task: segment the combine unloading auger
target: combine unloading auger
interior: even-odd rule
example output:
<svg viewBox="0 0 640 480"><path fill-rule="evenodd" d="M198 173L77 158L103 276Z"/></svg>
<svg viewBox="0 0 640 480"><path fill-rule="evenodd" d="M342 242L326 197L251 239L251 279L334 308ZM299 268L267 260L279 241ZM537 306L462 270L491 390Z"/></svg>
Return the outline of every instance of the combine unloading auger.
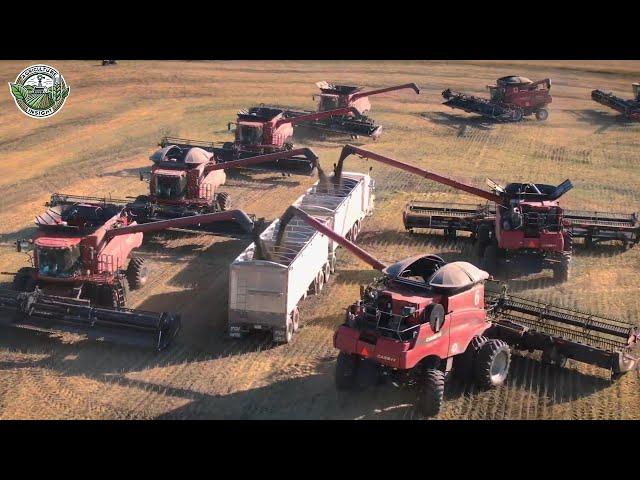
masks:
<svg viewBox="0 0 640 480"><path fill-rule="evenodd" d="M640 83L633 83L633 90L635 98L626 100L619 97L610 92L608 93L601 90L593 90L591 93L591 97L594 101L617 111L630 120L636 121L640 121Z"/></svg>
<svg viewBox="0 0 640 480"><path fill-rule="evenodd" d="M500 292L484 288L484 302L490 327L486 331L485 335L505 341L513 348L525 351L542 350L542 362L564 367L568 358L605 369L615 378L638 367L638 345L640 341L640 328L633 323L590 313L573 310L507 294L506 284L501 284ZM353 243L336 233L330 228L300 209L292 206L285 215L289 219L296 216L321 233L327 236L370 266L385 273L384 288L389 292L395 292L394 282L403 282L402 272L386 265ZM434 280L424 279L425 283L435 285ZM399 292L407 288L399 284ZM428 254L425 258L438 258ZM421 296L421 292L410 295ZM418 274L414 271L409 277ZM426 292L427 297L434 294ZM499 284L491 280L490 284ZM433 287L438 290L444 287Z"/></svg>
<svg viewBox="0 0 640 480"><path fill-rule="evenodd" d="M31 292L19 292L0 288L0 307L8 316L9 326L29 330L53 334L70 333L86 336L88 339L135 346L153 348L159 351L165 349L179 332L181 325L180 315L166 312L159 313L127 308L116 309L92 305L89 300L47 295L38 290Z"/></svg>

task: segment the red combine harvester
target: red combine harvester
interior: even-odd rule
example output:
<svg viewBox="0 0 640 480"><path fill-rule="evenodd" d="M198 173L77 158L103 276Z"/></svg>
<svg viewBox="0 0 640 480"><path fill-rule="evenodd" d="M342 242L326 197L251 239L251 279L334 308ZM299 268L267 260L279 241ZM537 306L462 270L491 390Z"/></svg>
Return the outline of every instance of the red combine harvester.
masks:
<svg viewBox="0 0 640 480"><path fill-rule="evenodd" d="M286 155L289 151L293 150L293 124L312 121L330 117L358 113L355 108L349 107L291 117L287 117L287 111L279 108L261 106L239 111L237 117L234 142L226 142L221 145L211 142L197 141L173 137L166 137L162 138L159 145L164 148L171 145L184 149L198 147L212 154L216 162L222 163L268 154L286 154L279 157L275 156L273 161L261 163L260 167L252 167L256 170L303 174L312 175L316 166L316 162L303 155ZM229 168L246 168L239 163ZM228 124L229 131L233 123Z"/></svg>
<svg viewBox="0 0 640 480"><path fill-rule="evenodd" d="M538 272L546 268L553 269L555 280L564 281L568 280L572 248L572 233L565 226L563 211L557 200L574 186L568 179L557 186L528 183L512 183L503 188L495 182L489 181L493 191L486 191L438 174L348 144L343 149L336 169L341 171L343 162L348 156L353 154L380 162L483 198L495 205L493 218L479 223L476 234L478 245L478 253L483 259L483 268L492 274L508 269L512 271ZM410 229L415 228L415 214L409 216L405 211L404 218L405 228ZM455 230L449 226L447 231L451 236Z"/></svg>
<svg viewBox="0 0 640 480"><path fill-rule="evenodd" d="M626 118L635 121L640 121L640 83L632 83L633 89L634 99L625 100L611 93L607 93L600 90L593 90L591 94L592 99L598 103L602 104L619 112Z"/></svg>
<svg viewBox="0 0 640 480"><path fill-rule="evenodd" d="M358 113L351 113L344 115L336 115L326 118L305 122L300 126L326 132L349 135L353 138L360 136L371 137L376 140L382 133L382 126L376 125L373 119L369 119L366 115L371 109L369 97L380 94L405 89L413 89L418 95L421 91L415 83L410 83L362 92L362 87L331 84L323 81L315 84L320 88L318 107L318 112L323 112L341 108L351 107L356 109ZM308 115L313 112L288 110L286 116L297 117Z"/></svg>
<svg viewBox="0 0 640 480"><path fill-rule="evenodd" d="M640 336L640 330L631 323L575 311L508 295L504 287L500 293L484 290L489 274L466 262L446 263L437 255L419 255L387 266L310 215L295 207L290 207L287 217L296 216L374 268L383 272L384 277L361 289L361 299L347 308L345 321L334 334L334 347L340 351L336 365L336 387L340 390L363 389L386 377L402 383L415 384L419 388L418 405L426 416L436 415L442 406L446 375L453 371L466 380L472 378L481 389L502 385L508 374L512 348L527 351L541 350L543 362L563 367L568 358L607 369L614 379L638 366L637 347Z"/></svg>
<svg viewBox="0 0 640 480"><path fill-rule="evenodd" d="M141 345L151 344L158 349L165 348L181 327L179 316L126 309L128 288L138 289L146 284L149 272L144 259L131 254L133 250L141 246L143 233L154 232L173 227L181 227L233 220L251 222L241 210L185 217L139 225L124 206L113 203L84 201L77 203L55 205L36 218L37 231L31 240L17 240L17 251L33 251L32 266L21 268L15 275L13 282L14 291L0 290L0 306L16 312L11 326L41 331L85 333L91 337L122 343Z"/></svg>
<svg viewBox="0 0 640 480"><path fill-rule="evenodd" d="M182 147L174 145L168 145L154 153L150 158L154 164L150 172L149 187L149 195L138 196L128 207L138 223L225 211L230 207L230 195L225 192L219 192L219 188L226 182L225 170L284 161L291 158L302 157L315 167L318 158L309 148L304 148L262 155L226 162L217 162L214 154L197 147ZM220 222L205 227L210 231L220 232L227 231L243 233L252 233L254 226L253 221L247 222L248 215L244 214L238 221ZM144 179L142 171L139 178ZM69 197L73 200L78 197Z"/></svg>
<svg viewBox="0 0 640 480"><path fill-rule="evenodd" d="M526 116L535 114L537 119L543 121L547 119L549 114L545 107L553 101L549 93L551 83L549 79L534 82L527 78L518 76L508 76L497 79L496 85L487 85L490 95L490 99L481 98L446 89L441 94L446 100L443 104L455 109L461 109L466 112L479 114L492 119L507 122L519 122Z"/></svg>

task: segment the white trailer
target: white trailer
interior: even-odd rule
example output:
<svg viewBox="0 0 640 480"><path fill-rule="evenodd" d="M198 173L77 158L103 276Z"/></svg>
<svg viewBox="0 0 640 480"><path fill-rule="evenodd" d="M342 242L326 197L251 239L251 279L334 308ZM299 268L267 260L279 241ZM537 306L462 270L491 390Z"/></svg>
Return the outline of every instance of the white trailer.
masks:
<svg viewBox="0 0 640 480"><path fill-rule="evenodd" d="M286 225L281 244L276 245L281 220L275 219L260 236L262 247L268 259L255 259L256 245L252 242L234 261L230 267L229 302L229 336L239 338L253 330L267 330L272 332L274 341L287 344L299 327L298 303L309 294L319 294L330 275L335 269L335 252L339 245L295 217ZM345 172L342 176L341 188L318 188L318 181L295 201L294 205L331 226L334 231L353 240L357 238L363 218L373 212L374 182L368 174Z"/></svg>

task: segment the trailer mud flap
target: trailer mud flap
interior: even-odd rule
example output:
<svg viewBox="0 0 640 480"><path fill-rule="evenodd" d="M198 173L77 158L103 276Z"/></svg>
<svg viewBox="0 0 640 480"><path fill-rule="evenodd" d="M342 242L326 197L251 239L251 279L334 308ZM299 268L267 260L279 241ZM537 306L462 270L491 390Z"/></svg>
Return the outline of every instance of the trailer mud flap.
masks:
<svg viewBox="0 0 640 480"><path fill-rule="evenodd" d="M90 305L88 300L46 295L37 290L30 293L0 289L0 309L10 312L8 326L47 333L70 333L82 335L92 340L150 348L160 351L168 347L181 328L181 319L179 315L165 312L159 313L133 309L117 309Z"/></svg>

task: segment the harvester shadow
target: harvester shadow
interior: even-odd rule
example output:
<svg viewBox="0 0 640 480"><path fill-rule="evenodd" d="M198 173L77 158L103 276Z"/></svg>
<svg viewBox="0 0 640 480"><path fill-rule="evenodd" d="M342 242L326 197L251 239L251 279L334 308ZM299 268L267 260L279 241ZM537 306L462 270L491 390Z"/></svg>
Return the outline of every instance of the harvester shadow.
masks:
<svg viewBox="0 0 640 480"><path fill-rule="evenodd" d="M121 178L132 177L139 177L141 172L148 172L149 168L139 167L134 168L128 168L116 171L110 172L104 172L96 176L101 177L117 177Z"/></svg>
<svg viewBox="0 0 640 480"><path fill-rule="evenodd" d="M420 114L420 116L436 124L452 128L457 130L457 137L463 137L467 133L467 129L492 130L494 125L501 123L481 116L466 117L461 115L457 115L444 112L425 112Z"/></svg>
<svg viewBox="0 0 640 480"><path fill-rule="evenodd" d="M281 187L296 187L300 185L300 181L292 180L293 176L288 174L283 174L278 172L248 171L233 170L227 172L227 182L224 184L229 187L240 186L244 188L264 190L265 188L270 189ZM269 176L264 178L257 178L251 174L262 175L269 174ZM225 187L219 187L222 189Z"/></svg>
<svg viewBox="0 0 640 480"><path fill-rule="evenodd" d="M413 411L413 405L402 402L395 389L379 388L359 394L342 394L336 391L333 377L334 359L323 359L311 375L283 380L275 379L265 386L223 395L210 395L178 390L167 392L192 400L185 405L156 417L156 419L309 419L370 419L401 418L408 407Z"/></svg>
<svg viewBox="0 0 640 480"><path fill-rule="evenodd" d="M584 243L574 243L573 254L582 257L601 257L605 258L611 256L624 254L625 250L622 245L609 243L605 244L596 244L588 248Z"/></svg>
<svg viewBox="0 0 640 480"><path fill-rule="evenodd" d="M598 127L595 131L596 134L603 133L610 128L616 126L621 126L623 127L632 125L634 122L627 119L622 115L593 109L579 109L569 111L577 120Z"/></svg>
<svg viewBox="0 0 640 480"><path fill-rule="evenodd" d="M15 245L16 240L28 238L32 238L37 229L35 225L32 227L26 227L16 231L4 234L0 234L0 245L4 244L11 245Z"/></svg>

